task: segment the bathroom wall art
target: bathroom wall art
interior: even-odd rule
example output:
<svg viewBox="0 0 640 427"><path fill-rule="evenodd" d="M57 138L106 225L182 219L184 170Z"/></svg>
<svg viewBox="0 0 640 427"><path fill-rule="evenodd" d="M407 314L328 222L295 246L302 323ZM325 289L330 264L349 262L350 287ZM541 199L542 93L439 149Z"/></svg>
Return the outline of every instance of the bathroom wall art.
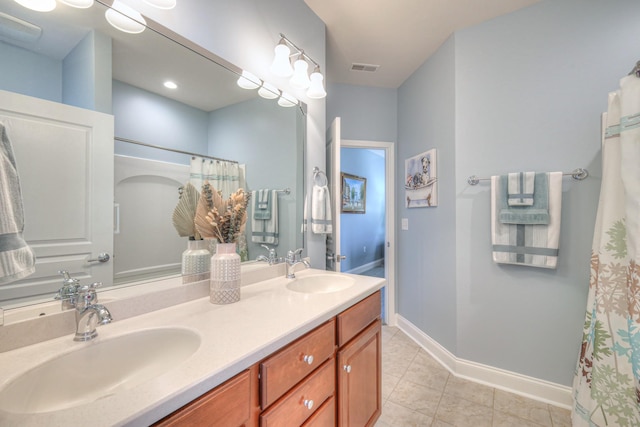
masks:
<svg viewBox="0 0 640 427"><path fill-rule="evenodd" d="M405 160L405 207L409 208L428 207L436 207L438 204L437 191L437 154L436 149L432 149Z"/></svg>
<svg viewBox="0 0 640 427"><path fill-rule="evenodd" d="M366 178L352 175L341 171L341 213L359 213L364 214L366 211Z"/></svg>

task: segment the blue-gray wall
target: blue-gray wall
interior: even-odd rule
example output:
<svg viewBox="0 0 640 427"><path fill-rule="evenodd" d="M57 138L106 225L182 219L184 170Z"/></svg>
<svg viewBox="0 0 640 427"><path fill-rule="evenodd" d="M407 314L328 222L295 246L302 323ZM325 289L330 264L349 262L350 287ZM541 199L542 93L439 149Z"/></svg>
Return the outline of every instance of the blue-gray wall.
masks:
<svg viewBox="0 0 640 427"><path fill-rule="evenodd" d="M578 353L588 289L590 250L600 183L600 115L606 108L607 95L640 58L634 43L640 39L640 3L634 0L599 1L595 0L547 1L452 34L439 50L397 89L397 125L381 121L380 111L392 109L392 95L380 98L381 89L331 84L327 118L342 116L343 138L384 140L397 131L397 284L398 313L460 358L570 386ZM465 182L471 174L483 177L519 170L570 170L586 166L592 176L584 182L563 181L563 205L559 263L556 271L494 264L491 258L489 211L489 185L485 180L473 188ZM438 148L439 207L435 208L406 209L403 202L404 159L431 148ZM409 231L400 230L401 218L409 219Z"/></svg>
<svg viewBox="0 0 640 427"><path fill-rule="evenodd" d="M398 124L397 107L398 94L396 89L377 88L333 83L328 85L327 90L329 94L327 98L327 123L337 117L341 117L341 138L344 139L388 142L395 142L397 137L397 128Z"/></svg>
<svg viewBox="0 0 640 427"><path fill-rule="evenodd" d="M0 76L0 89L61 103L62 97L62 61L31 52L4 42L0 41Z"/></svg>
<svg viewBox="0 0 640 427"><path fill-rule="evenodd" d="M341 171L350 174L366 178L366 212L362 214L347 213L341 215L340 253L348 257L340 263L341 271L348 271L373 262L384 259L385 225L385 164L384 151L358 148L341 148Z"/></svg>
<svg viewBox="0 0 640 427"><path fill-rule="evenodd" d="M528 8L458 32L399 89L399 167L403 158L429 147L439 148L440 206L434 210L409 211L399 204L399 218L409 217L410 232L399 231L399 313L461 358L570 386L579 348L588 286L590 249L600 182L600 115L606 108L606 97L639 58L630 41L640 39L640 3L630 0L611 2L568 0L542 2ZM593 176L581 184L564 179L559 266L555 271L494 264L491 259L489 211L489 186L485 181L473 188L465 183L469 175L487 176L520 170L572 170L577 167L587 167ZM421 265L410 258L420 255Z"/></svg>

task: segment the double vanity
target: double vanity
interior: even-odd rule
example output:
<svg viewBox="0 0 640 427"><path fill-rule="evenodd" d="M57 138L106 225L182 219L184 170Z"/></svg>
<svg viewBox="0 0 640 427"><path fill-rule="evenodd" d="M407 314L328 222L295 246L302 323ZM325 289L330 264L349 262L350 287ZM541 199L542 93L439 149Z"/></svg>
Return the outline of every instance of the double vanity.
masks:
<svg viewBox="0 0 640 427"><path fill-rule="evenodd" d="M252 284L243 286L241 301L228 305L212 305L208 295L140 314L139 297L129 296L104 303L113 313L114 323L98 327L98 336L89 342L73 342L73 333L0 353L0 426L76 426L89 425L100 426L195 425L205 419L208 425L233 426L320 426L373 424L380 413L380 292L384 279L307 269L296 273L296 279L286 279L281 265L250 272ZM40 328L48 329L46 316L37 320ZM167 298L169 290L158 292Z"/></svg>

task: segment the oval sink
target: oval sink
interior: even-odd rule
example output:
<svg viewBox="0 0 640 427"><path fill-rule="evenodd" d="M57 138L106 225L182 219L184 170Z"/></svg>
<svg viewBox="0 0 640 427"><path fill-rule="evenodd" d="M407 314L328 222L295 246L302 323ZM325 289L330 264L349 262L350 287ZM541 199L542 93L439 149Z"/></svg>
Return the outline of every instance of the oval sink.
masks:
<svg viewBox="0 0 640 427"><path fill-rule="evenodd" d="M0 410L15 413L40 413L65 409L92 402L131 388L143 382L158 376L170 370L196 352L200 345L200 336L191 330L177 328L163 328L138 331L103 341L92 343L83 343L83 347L45 362L17 377L0 390Z"/></svg>
<svg viewBox="0 0 640 427"><path fill-rule="evenodd" d="M328 293L342 291L352 286L356 281L351 277L334 274L319 274L295 278L285 286L290 290L305 293Z"/></svg>

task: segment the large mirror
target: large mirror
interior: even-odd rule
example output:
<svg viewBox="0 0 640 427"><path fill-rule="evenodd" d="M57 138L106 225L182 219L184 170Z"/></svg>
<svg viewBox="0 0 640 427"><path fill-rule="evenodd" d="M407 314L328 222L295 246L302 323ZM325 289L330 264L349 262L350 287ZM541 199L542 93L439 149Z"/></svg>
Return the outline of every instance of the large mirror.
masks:
<svg viewBox="0 0 640 427"><path fill-rule="evenodd" d="M47 199L57 201L45 207L32 196L30 186L41 185L44 175L65 176L67 171L79 171L80 176L91 176L70 153L55 147L51 151L31 152L20 147L20 141L12 140L22 184L26 223L25 236L32 243L38 257L35 275L0 287L0 306L6 308L51 300L62 282L56 271L64 269L83 282L99 278L105 286L137 284L155 278L180 273L181 254L187 248L187 239L177 235L170 218L178 200L178 188L190 180L194 161L209 163L228 161L240 169L240 179L247 191L280 190L278 198L279 237L275 248L279 255L304 245L301 227L304 184L303 159L305 128L305 105L283 108L274 100L260 97L256 90L241 89L236 83L240 69L147 19L147 28L139 34L127 34L112 27L104 17L108 7L96 1L90 9L77 9L60 3L52 13L33 12L12 1L4 1L0 6L0 90L51 101L53 106L64 104L114 115L113 146L110 157L114 173L109 183L102 182L99 192L75 193L78 177L69 172L69 185L60 183ZM44 210L46 216L38 222L40 228L56 230L55 240L65 242L83 239L62 236L63 223L69 216L60 205L76 211L85 209L86 199L105 192L113 197L113 213L83 217L79 222L108 217L110 260L105 263L96 261L104 250L99 246L78 251L67 263L55 264L59 256L49 250L50 241L34 236L28 220L36 209ZM246 233L248 260L255 265L257 256L267 254L260 241L251 239L251 212ZM161 85L167 80L173 80L179 88L169 89ZM95 273L106 266L108 277ZM82 224L82 233L95 224ZM88 156L89 151L78 154L80 159ZM93 188L83 181L81 188ZM3 111L8 121L12 113Z"/></svg>

